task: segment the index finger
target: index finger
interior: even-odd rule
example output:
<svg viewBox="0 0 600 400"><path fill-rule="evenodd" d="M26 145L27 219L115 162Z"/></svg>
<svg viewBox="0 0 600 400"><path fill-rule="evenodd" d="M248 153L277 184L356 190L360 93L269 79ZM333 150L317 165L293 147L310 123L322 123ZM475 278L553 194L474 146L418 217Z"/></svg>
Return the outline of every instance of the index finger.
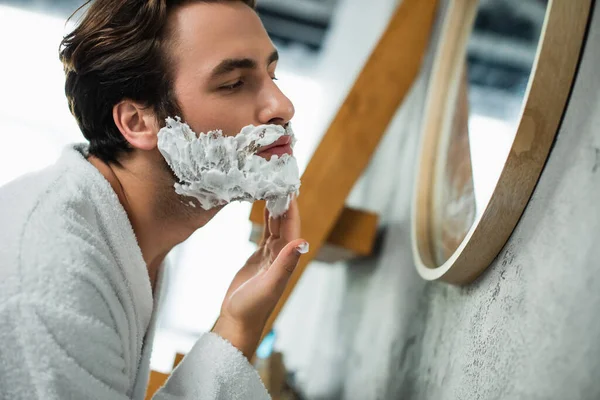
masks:
<svg viewBox="0 0 600 400"><path fill-rule="evenodd" d="M268 210L265 206L263 214L264 223L262 235L259 245L264 245L270 236L271 235L270 230L269 222L270 218L270 215Z"/></svg>
<svg viewBox="0 0 600 400"><path fill-rule="evenodd" d="M280 217L280 236L288 241L294 240L300 237L301 231L301 227L300 214L296 196L294 194L291 200L289 208L284 215Z"/></svg>

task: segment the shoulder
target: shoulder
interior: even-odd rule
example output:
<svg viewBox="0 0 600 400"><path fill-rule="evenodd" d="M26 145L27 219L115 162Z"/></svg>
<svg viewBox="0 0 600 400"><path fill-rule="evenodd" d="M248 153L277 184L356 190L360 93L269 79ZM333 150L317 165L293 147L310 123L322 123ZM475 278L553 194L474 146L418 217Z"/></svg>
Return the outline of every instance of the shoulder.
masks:
<svg viewBox="0 0 600 400"><path fill-rule="evenodd" d="M116 267L107 243L98 224L96 199L91 194L94 179L85 179L78 167L77 155L66 154L56 164L36 173L28 175L14 181L0 189L0 218L3 228L0 234L0 239L5 244L0 251L0 272L1 282L12 283L0 291L0 297L25 296L29 298L52 299L84 306L100 292L105 301L113 297L120 278L112 272ZM86 160L79 154L82 163Z"/></svg>
<svg viewBox="0 0 600 400"><path fill-rule="evenodd" d="M152 296L145 263L127 216L110 185L77 148L66 150L54 166L22 178L0 189L0 244L0 303L19 297L35 298L53 304L69 305L85 314L101 313L106 321L109 315L116 323L129 325L131 333L136 334L145 330L152 311Z"/></svg>

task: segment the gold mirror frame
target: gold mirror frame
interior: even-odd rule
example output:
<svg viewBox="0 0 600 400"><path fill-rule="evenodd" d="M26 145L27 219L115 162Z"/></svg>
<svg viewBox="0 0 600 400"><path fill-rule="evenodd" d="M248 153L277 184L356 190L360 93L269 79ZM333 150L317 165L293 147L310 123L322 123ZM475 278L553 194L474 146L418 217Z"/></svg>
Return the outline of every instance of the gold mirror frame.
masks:
<svg viewBox="0 0 600 400"><path fill-rule="evenodd" d="M573 82L589 18L592 0L549 0L536 56L523 102L521 116L515 138L498 181L486 208L477 218L455 252L440 266L436 266L431 231L431 202L438 149L438 145L444 138L445 110L449 92L457 86L451 79L459 63L464 62L466 46L477 10L479 0L451 0L443 26L441 39L437 51L430 82L421 134L422 141L412 207L412 248L417 271L426 280L441 280L455 284L465 284L473 281L491 264L508 240L526 207L544 166L562 118Z"/></svg>

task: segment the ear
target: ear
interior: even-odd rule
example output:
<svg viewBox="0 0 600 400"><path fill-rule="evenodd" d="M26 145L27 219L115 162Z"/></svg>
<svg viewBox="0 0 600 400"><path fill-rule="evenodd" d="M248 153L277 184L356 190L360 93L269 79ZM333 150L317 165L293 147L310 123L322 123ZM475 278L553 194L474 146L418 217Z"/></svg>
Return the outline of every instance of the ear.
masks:
<svg viewBox="0 0 600 400"><path fill-rule="evenodd" d="M127 99L120 102L113 107L113 118L116 125L124 137L132 147L143 150L151 150L157 147L157 135L159 128L157 121L151 107L144 106L136 102Z"/></svg>

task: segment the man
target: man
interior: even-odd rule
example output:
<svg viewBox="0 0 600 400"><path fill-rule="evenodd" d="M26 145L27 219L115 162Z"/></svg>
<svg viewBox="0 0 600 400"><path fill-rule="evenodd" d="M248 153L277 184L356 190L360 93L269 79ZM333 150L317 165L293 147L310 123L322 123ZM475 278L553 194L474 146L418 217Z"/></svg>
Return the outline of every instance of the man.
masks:
<svg viewBox="0 0 600 400"><path fill-rule="evenodd" d="M17 180L0 189L0 344L0 399L143 399L147 382L156 308L163 274L163 261L171 249L209 221L222 206L204 209L192 198L178 195L172 187L177 180L158 148L158 137L167 117L179 116L197 133L220 129L226 137L237 134L246 124L287 126L294 113L293 106L274 83L278 55L254 10L254 0L98 0L92 3L78 27L63 40L60 54L66 71L66 92L72 112L90 145L67 148L55 166ZM266 212L266 228L261 245L236 276L227 293L214 331L202 336L155 398L162 399L261 399L270 397L248 360L255 351L266 322L307 244L299 236L299 217L295 199L281 218L270 218ZM268 146L255 150L266 160L282 150Z"/></svg>

